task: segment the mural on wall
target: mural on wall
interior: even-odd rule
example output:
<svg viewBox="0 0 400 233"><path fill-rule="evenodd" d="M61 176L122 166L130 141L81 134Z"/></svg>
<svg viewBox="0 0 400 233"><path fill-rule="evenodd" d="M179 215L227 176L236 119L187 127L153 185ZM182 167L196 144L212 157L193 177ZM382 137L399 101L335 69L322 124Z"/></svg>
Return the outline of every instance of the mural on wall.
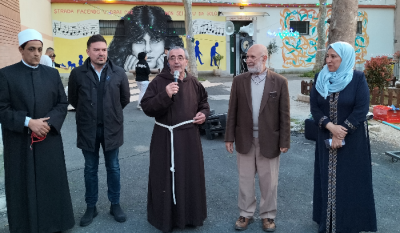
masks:
<svg viewBox="0 0 400 233"><path fill-rule="evenodd" d="M368 16L367 12L365 11L361 11L359 12L358 13L358 17L357 21L361 21L362 23L362 34L358 34L357 33L355 42L356 62L358 64L362 64L366 61L365 57L367 54L367 50L369 43L369 35L367 34Z"/></svg>
<svg viewBox="0 0 400 233"><path fill-rule="evenodd" d="M84 61L83 60L83 55L79 55L79 66L83 65Z"/></svg>
<svg viewBox="0 0 400 233"><path fill-rule="evenodd" d="M202 65L205 63L202 63L200 56L200 55L203 56L203 55L200 51L199 44L201 43L198 41L196 41L195 52L196 60L199 60L201 66Z"/></svg>
<svg viewBox="0 0 400 233"><path fill-rule="evenodd" d="M159 6L112 4L85 4L53 3L52 9L54 48L58 51L61 60L70 61L69 71L60 69L60 73L68 73L73 67L82 65L87 58L86 51L86 43L91 34L108 33L116 26L116 34L102 34L108 43L108 57L115 63L127 71L135 69L135 65L138 61L137 57L140 52L146 52L148 57L147 61L151 69L162 69L164 62L164 47L185 46L187 35L179 35L177 28L182 23L168 23L172 21L184 22L184 11L183 7L165 5ZM211 50L224 54L226 50L225 17L218 17L218 7L198 6L192 8L193 24L194 32L191 36L195 47L196 57L199 71L208 71L214 69L214 64L210 64L213 58L205 53L211 54ZM220 69L226 69L226 64L222 63ZM70 22L71 18L77 22ZM109 22L102 23L103 19ZM171 32L176 30L176 34ZM219 46L215 46L217 41ZM94 29L88 32L90 28Z"/></svg>
<svg viewBox="0 0 400 233"><path fill-rule="evenodd" d="M317 26L319 14L316 10L312 9L301 9L291 10L287 8L280 12L281 17L280 22L281 28L286 30L290 30L290 21L309 21L309 35L305 36L295 37L284 37L282 40L282 55L284 62L282 66L284 68L299 68L299 67L303 68L312 67L315 63L315 58L317 51L317 42L318 38L317 31ZM329 18L331 13L331 8L327 13L327 18Z"/></svg>
<svg viewBox="0 0 400 233"><path fill-rule="evenodd" d="M56 37L68 39L76 39L84 37L91 36L97 34L99 34L99 20L87 20L78 22L68 23L55 20L53 20L52 23L53 32L53 36Z"/></svg>
<svg viewBox="0 0 400 233"><path fill-rule="evenodd" d="M76 64L71 62L72 61L68 61L68 69L72 69L71 70L74 68L76 68Z"/></svg>
<svg viewBox="0 0 400 233"><path fill-rule="evenodd" d="M219 36L225 36L224 29L225 31L225 22L215 21L201 19L197 19L193 21L193 34L196 35L201 34L205 34Z"/></svg>
<svg viewBox="0 0 400 233"><path fill-rule="evenodd" d="M109 57L117 65L124 68L127 71L135 69L135 66L138 61L138 54L141 52L147 52L147 62L149 65L150 69L158 69L162 70L164 58L164 47L183 46L183 40L178 36L166 36L168 25L167 21L172 21L171 17L160 7L156 6L145 6L136 6L118 22L119 26L127 28L125 36L115 36L109 46Z"/></svg>
<svg viewBox="0 0 400 233"><path fill-rule="evenodd" d="M313 9L301 9L295 10L285 9L280 13L281 17L280 23L281 29L290 30L290 21L309 21L309 35L297 37L295 36L281 36L282 40L282 57L284 61L283 68L304 68L313 67L315 63L315 58L317 51L317 44L318 38L317 29L317 25L319 17L319 13ZM362 34L357 34L355 42L356 62L358 64L364 63L367 52L367 48L369 44L369 37L367 33L368 15L365 11L360 11L358 14L358 21L362 21ZM325 20L325 26L326 28L325 35L328 36L329 30L329 25ZM332 9L327 10L327 19L331 17ZM271 35L274 35L272 31Z"/></svg>
<svg viewBox="0 0 400 233"><path fill-rule="evenodd" d="M214 62L214 66L218 66L217 63L218 62L214 59L213 59L215 55L216 57L217 53L218 55L220 54L216 51L218 46L219 46L219 43L217 42L215 42L215 45L211 48L210 55L211 57L210 66L213 66L213 60Z"/></svg>

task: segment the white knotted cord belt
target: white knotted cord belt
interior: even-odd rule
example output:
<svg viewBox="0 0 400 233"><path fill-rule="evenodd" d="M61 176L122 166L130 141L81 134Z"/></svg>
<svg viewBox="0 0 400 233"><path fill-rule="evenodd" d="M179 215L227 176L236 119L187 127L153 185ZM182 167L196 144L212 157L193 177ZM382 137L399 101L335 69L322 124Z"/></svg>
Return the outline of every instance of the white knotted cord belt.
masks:
<svg viewBox="0 0 400 233"><path fill-rule="evenodd" d="M168 126L160 123L156 121L155 123L158 125L168 129L170 131L171 135L171 165L170 170L172 173L172 186L173 200L175 205L176 205L175 190L175 173L174 154L174 146L173 133L173 129L183 125L188 124L194 122L194 120L189 120L172 126Z"/></svg>

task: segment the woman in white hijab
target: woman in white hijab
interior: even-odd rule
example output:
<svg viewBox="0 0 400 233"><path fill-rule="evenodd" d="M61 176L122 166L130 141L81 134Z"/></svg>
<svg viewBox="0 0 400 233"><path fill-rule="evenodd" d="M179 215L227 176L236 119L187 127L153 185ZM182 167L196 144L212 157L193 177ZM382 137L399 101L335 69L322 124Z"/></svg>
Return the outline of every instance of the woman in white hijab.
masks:
<svg viewBox="0 0 400 233"><path fill-rule="evenodd" d="M315 153L313 209L313 220L319 224L319 233L357 233L362 231L373 232L377 231L376 216L372 182L371 154L366 115L369 109L369 89L363 72L353 70L355 62L355 54L354 49L350 44L343 42L337 42L329 45L326 57L326 64L320 73L316 75L310 98L312 116L319 127Z"/></svg>

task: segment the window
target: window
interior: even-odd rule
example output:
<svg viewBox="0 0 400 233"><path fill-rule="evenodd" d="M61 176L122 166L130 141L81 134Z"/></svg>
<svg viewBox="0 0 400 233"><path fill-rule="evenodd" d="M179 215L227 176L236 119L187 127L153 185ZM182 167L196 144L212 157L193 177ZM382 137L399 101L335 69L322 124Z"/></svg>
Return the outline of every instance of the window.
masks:
<svg viewBox="0 0 400 233"><path fill-rule="evenodd" d="M117 36L125 36L125 31L124 20L99 20L99 24L100 34L104 36L108 35Z"/></svg>
<svg viewBox="0 0 400 233"><path fill-rule="evenodd" d="M300 35L309 35L309 21L290 21L290 29L293 29L293 32L298 31Z"/></svg>
<svg viewBox="0 0 400 233"><path fill-rule="evenodd" d="M362 34L362 21L357 21L357 25L356 34Z"/></svg>
<svg viewBox="0 0 400 233"><path fill-rule="evenodd" d="M184 35L186 34L185 23L184 21L168 21L167 35L170 36L180 35Z"/></svg>

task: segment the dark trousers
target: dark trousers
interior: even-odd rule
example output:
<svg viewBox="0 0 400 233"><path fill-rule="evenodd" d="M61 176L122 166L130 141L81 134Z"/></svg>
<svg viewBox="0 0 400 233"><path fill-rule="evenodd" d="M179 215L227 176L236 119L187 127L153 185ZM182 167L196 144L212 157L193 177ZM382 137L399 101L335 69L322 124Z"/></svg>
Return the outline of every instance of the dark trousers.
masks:
<svg viewBox="0 0 400 233"><path fill-rule="evenodd" d="M95 206L98 200L98 174L99 156L99 152L100 144L102 145L107 173L108 197L109 201L113 204L119 204L120 194L120 170L118 156L119 152L119 148L112 150L108 151L104 151L104 128L102 125L97 127L95 147L95 152L84 150L82 152L85 158L85 167L84 172L86 192L85 195L85 200L88 206L91 207Z"/></svg>

